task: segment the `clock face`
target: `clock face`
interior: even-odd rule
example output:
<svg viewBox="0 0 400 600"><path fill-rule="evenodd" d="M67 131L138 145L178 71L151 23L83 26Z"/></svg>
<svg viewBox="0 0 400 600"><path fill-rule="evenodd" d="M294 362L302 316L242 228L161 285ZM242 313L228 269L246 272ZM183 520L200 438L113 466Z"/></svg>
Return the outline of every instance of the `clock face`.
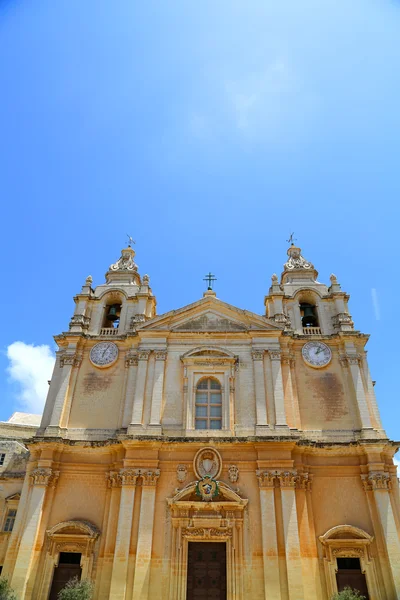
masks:
<svg viewBox="0 0 400 600"><path fill-rule="evenodd" d="M321 342L316 341L312 341L305 344L302 349L302 353L304 361L309 365L313 367L318 368L328 365L332 358L332 354L330 348L325 344Z"/></svg>
<svg viewBox="0 0 400 600"><path fill-rule="evenodd" d="M118 349L117 345L111 342L102 342L97 344L91 349L90 354L90 359L93 364L98 367L102 368L107 367L111 365L117 360L118 356Z"/></svg>

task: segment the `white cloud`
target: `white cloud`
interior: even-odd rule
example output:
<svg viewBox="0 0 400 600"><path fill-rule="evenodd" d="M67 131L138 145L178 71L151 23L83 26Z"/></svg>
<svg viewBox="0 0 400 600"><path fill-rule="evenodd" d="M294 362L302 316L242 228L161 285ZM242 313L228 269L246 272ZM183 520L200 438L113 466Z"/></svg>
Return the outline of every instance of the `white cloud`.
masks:
<svg viewBox="0 0 400 600"><path fill-rule="evenodd" d="M399 469L400 465L400 454L399 454L395 456L394 455L393 461L394 459L394 463Z"/></svg>
<svg viewBox="0 0 400 600"><path fill-rule="evenodd" d="M29 412L39 413L42 412L48 390L48 381L51 377L55 359L53 353L48 345L36 346L17 341L8 346L7 351L7 356L10 362L7 368L11 381L17 383L21 389L17 395L17 401L20 406Z"/></svg>

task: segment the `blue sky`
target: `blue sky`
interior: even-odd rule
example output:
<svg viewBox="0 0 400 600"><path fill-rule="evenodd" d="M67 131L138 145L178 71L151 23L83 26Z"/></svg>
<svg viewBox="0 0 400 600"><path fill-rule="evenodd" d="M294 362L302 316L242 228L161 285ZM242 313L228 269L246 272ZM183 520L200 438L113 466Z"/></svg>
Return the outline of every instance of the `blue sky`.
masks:
<svg viewBox="0 0 400 600"><path fill-rule="evenodd" d="M0 6L0 147L2 214L2 254L0 419L6 419L14 410L32 408L41 395L54 348L52 336L66 329L73 310L72 299L89 273L99 285L109 264L117 258L129 232L135 238L140 273L149 273L161 313L199 299L204 289L203 276L210 269L219 277L215 288L220 299L261 314L272 272L280 273L286 254L286 239L293 229L306 257L316 265L325 283L333 271L351 298L350 308L358 330L372 334L368 354L385 427L392 438L400 440L400 404L398 400L399 263L400 45L400 3L388 0L314 0L187 2L76 0L3 0Z"/></svg>

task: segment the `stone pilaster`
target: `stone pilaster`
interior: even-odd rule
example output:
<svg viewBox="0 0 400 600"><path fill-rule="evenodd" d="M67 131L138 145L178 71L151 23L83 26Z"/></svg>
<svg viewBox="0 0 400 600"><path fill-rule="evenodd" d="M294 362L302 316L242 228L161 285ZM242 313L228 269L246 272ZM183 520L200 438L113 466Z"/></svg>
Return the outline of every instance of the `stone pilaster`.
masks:
<svg viewBox="0 0 400 600"><path fill-rule="evenodd" d="M128 371L127 376L125 392L124 412L123 415L122 426L123 428L127 427L130 423L134 398L135 391L135 387L138 363L138 356L137 352L133 351L129 351L125 358L125 366Z"/></svg>
<svg viewBox="0 0 400 600"><path fill-rule="evenodd" d="M59 366L62 370L57 393L55 397L53 408L49 425L46 429L45 435L57 435L60 426L65 404L68 394L71 381L72 369L80 365L82 360L82 356L75 353L67 353L67 352L59 356Z"/></svg>
<svg viewBox="0 0 400 600"><path fill-rule="evenodd" d="M373 494L380 520L381 529L385 543L393 578L394 587L396 591L396 597L400 599L400 532L397 527L392 504L391 491L391 479L389 474L384 472L372 472L367 475L362 475L362 481L365 491Z"/></svg>
<svg viewBox="0 0 400 600"><path fill-rule="evenodd" d="M149 597L149 590L151 558L154 523L154 513L155 505L156 485L160 474L159 470L141 470L142 482L142 496L141 500L139 521L138 540L136 552L136 559L132 598L139 600L147 600Z"/></svg>
<svg viewBox="0 0 400 600"><path fill-rule="evenodd" d="M148 361L150 354L150 350L138 350L138 364L134 398L131 422L131 425L128 430L133 426L133 429L142 428L143 424L143 411L145 392L148 365Z"/></svg>
<svg viewBox="0 0 400 600"><path fill-rule="evenodd" d="M271 362L272 378L274 398L275 414L275 427L288 427L286 419L284 399L284 391L282 374L281 357L282 354L280 350L269 350L269 354Z"/></svg>
<svg viewBox="0 0 400 600"><path fill-rule="evenodd" d="M117 531L111 580L110 599L115 600L125 600L126 592L131 534L136 484L139 473L137 469L124 468L119 473L114 475L110 480L110 485L122 485L120 503Z"/></svg>
<svg viewBox="0 0 400 600"><path fill-rule="evenodd" d="M165 362L167 358L167 350L155 350L155 364L153 388L152 396L151 411L149 428L154 434L162 434L161 421L161 414L163 399L164 376L165 368Z"/></svg>
<svg viewBox="0 0 400 600"><path fill-rule="evenodd" d="M298 599L304 599L304 593L300 544L298 522L295 493L296 485L299 481L299 476L294 472L282 471L277 473L277 477L281 491L283 530L285 542L286 563L287 571L289 598Z"/></svg>
<svg viewBox="0 0 400 600"><path fill-rule="evenodd" d="M265 430L269 430L267 418L267 413L266 396L264 376L264 350L258 349L252 351L252 355L254 372L254 378L256 401L256 433L261 436Z"/></svg>
<svg viewBox="0 0 400 600"><path fill-rule="evenodd" d="M43 508L45 500L47 488L56 486L60 472L55 471L48 467L38 467L32 471L29 477L32 488L31 491L25 524L20 541L17 557L11 581L11 585L15 592L18 598L25 598L25 595L28 581L31 574L32 563L34 556L34 551L37 541L42 518Z"/></svg>
<svg viewBox="0 0 400 600"><path fill-rule="evenodd" d="M281 600L281 592L279 568L279 561L277 539L277 533L274 490L274 483L276 479L276 474L259 470L256 473L260 490L261 521L262 537L263 565L264 569L264 596L266 600L270 598L277 600Z"/></svg>
<svg viewBox="0 0 400 600"><path fill-rule="evenodd" d="M372 425L362 376L360 365L360 356L357 354L350 354L348 353L341 356L342 365L349 368L350 372L359 413L361 428L366 431L368 436L368 430L372 431Z"/></svg>

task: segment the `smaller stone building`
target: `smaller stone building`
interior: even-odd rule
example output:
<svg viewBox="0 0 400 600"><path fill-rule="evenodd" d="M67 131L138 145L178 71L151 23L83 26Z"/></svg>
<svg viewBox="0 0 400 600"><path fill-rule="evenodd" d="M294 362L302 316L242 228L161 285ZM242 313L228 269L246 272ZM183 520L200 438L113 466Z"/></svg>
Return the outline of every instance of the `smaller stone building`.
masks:
<svg viewBox="0 0 400 600"><path fill-rule="evenodd" d="M29 456L29 452L24 441L33 438L40 424L41 415L28 414L19 412L15 412L7 422L0 422L0 573L4 562L10 536L14 525L19 502L22 485L25 477L27 464Z"/></svg>

